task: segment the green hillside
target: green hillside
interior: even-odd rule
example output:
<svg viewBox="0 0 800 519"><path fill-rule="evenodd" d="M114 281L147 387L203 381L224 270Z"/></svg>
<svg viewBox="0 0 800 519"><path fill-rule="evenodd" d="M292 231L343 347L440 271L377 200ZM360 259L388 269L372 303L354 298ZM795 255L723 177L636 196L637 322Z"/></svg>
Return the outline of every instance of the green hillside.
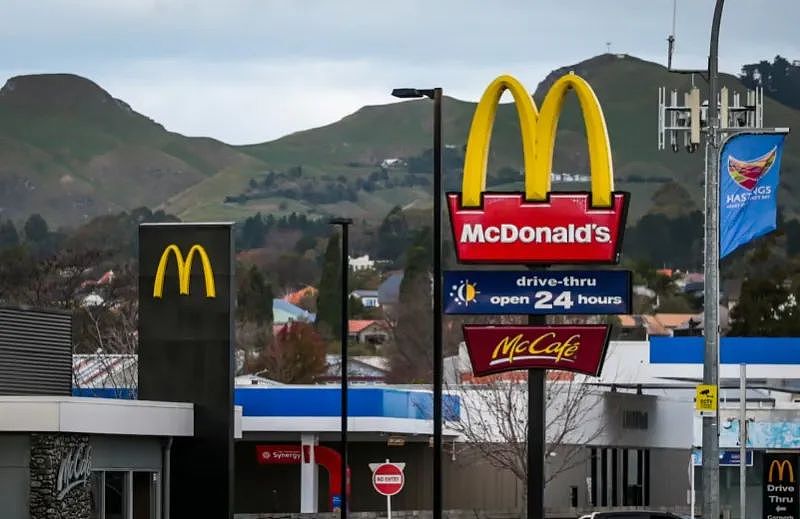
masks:
<svg viewBox="0 0 800 519"><path fill-rule="evenodd" d="M706 85L701 78L669 73L663 66L633 57L606 54L554 71L536 88L535 99L540 103L547 88L561 75L573 71L587 79L596 91L606 115L613 151L617 189L632 191L631 221L651 210L653 195L670 179L680 183L693 199L686 203L701 206L703 194L703 149L694 154L657 150L657 89L661 86L682 91L688 89L693 78L702 90ZM365 175L384 159L414 156L430 147L432 126L431 103L428 99L365 107L333 124L296 133L277 140L240 149L276 169L302 165L310 174L355 177ZM227 186L229 194L242 191L253 175L239 171L222 173L206 180L171 199L167 207L187 217L199 217L210 214L230 217L278 208L280 200L261 200L238 204L221 204L221 188ZM357 217L380 218L393 204L423 206L430 205L430 189L394 190L359 193L357 202L329 205L293 204L292 208L319 214L334 213ZM556 172L585 174L589 170L582 118L576 100L571 96L566 103L559 130L554 167ZM494 173L505 167L520 170L522 162L518 121L513 104L500 105L495 125L489 168ZM462 152L475 104L445 97L443 120L446 143ZM785 156L780 201L789 216L800 215L800 179L791 173L800 169L800 141L790 138ZM765 103L765 125L799 127L800 112L768 99ZM722 84L742 93L746 90L735 76L723 75ZM587 184L557 184L554 189L585 189ZM491 185L501 189L518 189L522 182ZM449 178L447 184L458 185L459 178Z"/></svg>
<svg viewBox="0 0 800 519"><path fill-rule="evenodd" d="M387 105L367 106L332 124L295 133L264 144L234 147L212 139L184 137L135 112L90 81L70 74L13 77L0 91L0 215L18 219L37 211L56 224L74 224L94 215L145 205L164 209L188 220L244 218L257 212L279 215L298 211L312 216L339 215L378 221L395 205L420 210L431 206L430 149L432 137L432 104L428 99L394 103L387 93ZM540 103L546 87L565 72L574 71L592 84L605 111L612 144L617 189L632 191L631 222L649 211L675 212L681 209L652 204L652 196L673 179L689 194L685 206L701 206L703 153L657 151L657 88L662 85L684 91L694 78L670 73L663 66L631 57L606 54L552 72L536 89L535 98ZM490 188L520 189L522 156L515 106L507 102L499 107L490 156ZM587 174L588 167L583 125L575 98L568 98L560 126L554 168L556 173ZM454 189L460 185L460 162L475 104L445 97L443 122L447 147L445 184ZM788 139L779 200L789 218L800 215L800 177L792 174L800 169L800 140ZM765 125L800 127L800 111L766 99ZM722 82L733 90L746 91L737 78L725 75ZM558 183L554 189L586 189L586 183ZM403 159L397 166L380 167L386 159ZM702 78L694 77L700 88L706 88Z"/></svg>
<svg viewBox="0 0 800 519"><path fill-rule="evenodd" d="M133 110L122 101L116 99L89 80L68 73L12 77L0 91L0 208L4 217L23 218L34 212L39 212L56 225L74 224L92 216L144 205L153 207L162 204L167 197L222 171L260 167L257 160L221 142L204 138L188 138L167 131L160 125Z"/></svg>

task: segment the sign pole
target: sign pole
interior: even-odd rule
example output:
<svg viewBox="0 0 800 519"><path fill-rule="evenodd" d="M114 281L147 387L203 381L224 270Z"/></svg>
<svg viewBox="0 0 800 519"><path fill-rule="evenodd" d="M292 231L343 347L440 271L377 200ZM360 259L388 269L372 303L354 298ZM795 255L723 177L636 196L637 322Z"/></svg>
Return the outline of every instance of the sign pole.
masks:
<svg viewBox="0 0 800 519"><path fill-rule="evenodd" d="M391 511L391 496L389 495L387 495L387 519L391 519L392 516Z"/></svg>
<svg viewBox="0 0 800 519"><path fill-rule="evenodd" d="M546 369L528 369L528 397L527 456L527 519L545 519L544 509L545 463L546 442L545 429L546 420L545 397L545 387ZM546 315L528 315L528 325L546 325ZM535 268L529 265L529 270Z"/></svg>

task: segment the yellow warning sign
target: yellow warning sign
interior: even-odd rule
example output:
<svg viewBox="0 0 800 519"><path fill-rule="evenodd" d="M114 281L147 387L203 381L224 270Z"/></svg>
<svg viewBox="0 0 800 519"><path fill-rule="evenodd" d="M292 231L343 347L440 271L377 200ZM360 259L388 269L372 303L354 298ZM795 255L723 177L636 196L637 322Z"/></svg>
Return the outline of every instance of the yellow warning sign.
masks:
<svg viewBox="0 0 800 519"><path fill-rule="evenodd" d="M696 391L695 404L696 410L702 414L713 414L717 411L718 393L716 385L698 385Z"/></svg>

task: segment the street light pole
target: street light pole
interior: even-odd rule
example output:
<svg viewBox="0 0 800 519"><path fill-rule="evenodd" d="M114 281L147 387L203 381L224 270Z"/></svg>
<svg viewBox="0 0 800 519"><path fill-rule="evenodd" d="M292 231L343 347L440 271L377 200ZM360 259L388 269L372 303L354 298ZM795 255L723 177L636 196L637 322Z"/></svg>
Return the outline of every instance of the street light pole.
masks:
<svg viewBox="0 0 800 519"><path fill-rule="evenodd" d="M708 131L706 141L705 223L704 230L705 247L704 290L704 326L705 348L703 375L704 384L719 386L719 185L720 181L719 166L719 137L720 123L718 115L718 100L719 92L718 61L719 31L724 0L716 0L712 24L709 57ZM719 440L718 436L719 410L713 416L703 416L702 441L703 517L707 519L718 519L720 511L719 494Z"/></svg>
<svg viewBox="0 0 800 519"><path fill-rule="evenodd" d="M428 97L434 101L433 154L433 256L432 266L433 274L433 447L433 492L432 501L433 519L441 519L443 512L442 449L443 423L443 380L442 271L442 256L441 252L442 234L442 155L443 141L442 118L442 106L443 88L423 89L402 88L393 90L392 95L399 98L415 98Z"/></svg>
<svg viewBox="0 0 800 519"><path fill-rule="evenodd" d="M352 224L352 219L344 218L334 218L329 221L330 224L341 226L341 279L340 308L340 335L341 345L340 362L341 384L341 424L340 428L341 470L341 509L340 518L348 518L348 479L347 475L348 463L347 439L348 431L348 352L349 320L348 315L349 301L348 286L349 264L349 225Z"/></svg>

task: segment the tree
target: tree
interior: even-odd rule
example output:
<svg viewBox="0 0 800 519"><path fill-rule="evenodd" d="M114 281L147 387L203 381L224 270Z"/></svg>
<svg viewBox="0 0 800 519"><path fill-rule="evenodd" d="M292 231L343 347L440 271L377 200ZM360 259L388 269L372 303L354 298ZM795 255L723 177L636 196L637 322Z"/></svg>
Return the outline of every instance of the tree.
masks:
<svg viewBox="0 0 800 519"><path fill-rule="evenodd" d="M0 223L0 249L4 249L16 246L19 244L19 236L16 228L14 224L11 220L7 220L4 222Z"/></svg>
<svg viewBox="0 0 800 519"><path fill-rule="evenodd" d="M525 372L513 372L498 376L487 377L475 380L475 384L464 384L448 387L449 391L459 397L460 420L449 423L448 427L452 428L484 459L497 468L510 471L518 480L524 490L527 482L527 466L528 398L527 377ZM560 474L584 462L585 445L593 442L603 433L605 426L603 419L592 411L598 404L598 393L582 378L568 373L550 372L546 384L546 419L545 428L546 446L545 450L546 468L545 485Z"/></svg>
<svg viewBox="0 0 800 519"><path fill-rule="evenodd" d="M330 237L323 258L323 264L317 302L317 320L318 328L324 336L339 338L341 328L340 287L340 262L341 258L338 234L334 233Z"/></svg>
<svg viewBox="0 0 800 519"><path fill-rule="evenodd" d="M393 260L397 260L404 250L408 245L408 233L409 235L408 223L402 210L399 206L395 206L387 215L382 222L378 230L377 253L378 258Z"/></svg>
<svg viewBox="0 0 800 519"><path fill-rule="evenodd" d="M418 233L416 238L406 253L406 266L403 279L400 285L399 301L393 318L389 320L393 341L387 346L390 368L390 378L392 382L403 383L423 383L431 381L433 326L431 315L432 307L432 279L431 274L432 244L430 227L425 227Z"/></svg>
<svg viewBox="0 0 800 519"><path fill-rule="evenodd" d="M41 215L37 214L32 214L27 220L24 226L25 236L27 241L35 243L41 243L46 239L49 233L48 225Z"/></svg>
<svg viewBox="0 0 800 519"><path fill-rule="evenodd" d="M260 269L254 265L250 265L238 279L236 296L237 300L237 320L251 322L264 327L271 328L273 320L272 308L273 304L273 292Z"/></svg>
<svg viewBox="0 0 800 519"><path fill-rule="evenodd" d="M775 237L770 237L761 241L748 260L748 275L743 281L739 300L731 312L731 326L728 336L800 336L800 309L798 305L800 294L800 268L794 263L783 263L775 257L772 246Z"/></svg>
<svg viewBox="0 0 800 519"><path fill-rule="evenodd" d="M266 377L286 384L304 384L313 383L318 375L322 374L326 368L326 349L325 342L312 325L302 322L292 322L283 327L272 342L263 349L256 358L246 362L245 371Z"/></svg>

